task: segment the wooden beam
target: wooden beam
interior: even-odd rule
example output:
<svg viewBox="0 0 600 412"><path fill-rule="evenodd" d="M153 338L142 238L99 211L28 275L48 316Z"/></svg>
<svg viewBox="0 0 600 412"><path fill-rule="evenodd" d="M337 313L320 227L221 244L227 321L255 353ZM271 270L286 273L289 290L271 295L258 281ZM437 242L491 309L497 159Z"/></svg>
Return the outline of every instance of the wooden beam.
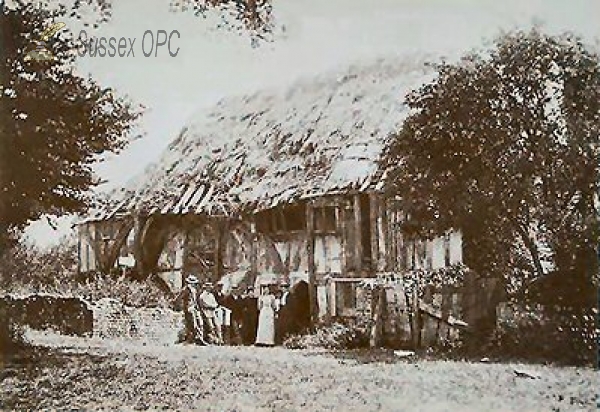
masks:
<svg viewBox="0 0 600 412"><path fill-rule="evenodd" d="M183 254L182 259L181 280L183 286L184 277L189 274L190 268L189 261L190 263L190 245L192 236L191 234L193 225L191 222L190 225L186 227L178 228L180 227L175 227L176 234L174 235L174 239L182 233L183 235ZM173 228L173 226L169 225L166 235L166 239L165 246L169 243ZM159 260L160 256L161 251L159 254Z"/></svg>
<svg viewBox="0 0 600 412"><path fill-rule="evenodd" d="M254 282L257 274L258 268L258 260L257 256L258 252L258 237L257 233L255 219L253 215L250 219L250 227L251 249L250 259L252 276Z"/></svg>
<svg viewBox="0 0 600 412"><path fill-rule="evenodd" d="M97 222L89 222L84 224L83 230L80 229L80 239L83 238L86 240L85 254L86 268L87 271L98 270L98 257L100 256L101 252L97 239L96 232L96 225L100 224ZM92 257L90 254L90 249L92 250L94 263L93 268L91 268L91 263Z"/></svg>
<svg viewBox="0 0 600 412"><path fill-rule="evenodd" d="M419 303L419 299L417 290L418 286L418 280L412 295L411 302L412 310L411 310L413 318L412 317L411 329L413 345L413 349L418 350L421 346L421 334L422 324L421 313Z"/></svg>
<svg viewBox="0 0 600 412"><path fill-rule="evenodd" d="M279 217L282 224L282 229L284 233L286 233L286 238L287 252L285 262L281 257L277 249L273 244L275 250L283 267L283 275L285 280L289 283L290 281L290 276L291 254L291 240L287 237L289 234L287 225L287 221L285 217L285 207L278 208L279 213Z"/></svg>
<svg viewBox="0 0 600 412"><path fill-rule="evenodd" d="M77 275L81 274L81 263L82 259L81 246L81 224L77 229Z"/></svg>
<svg viewBox="0 0 600 412"><path fill-rule="evenodd" d="M215 263L215 267L213 269L213 282L218 282L221 278L223 274L222 255L223 257L223 223L220 218L216 218L212 224L216 239L215 240L216 243L214 252L215 254L214 259Z"/></svg>
<svg viewBox="0 0 600 412"><path fill-rule="evenodd" d="M134 240L133 249L135 261L135 270L139 276L143 276L145 273L144 257L143 242L143 234L146 221L146 217L139 213L135 213L133 217L134 221Z"/></svg>
<svg viewBox="0 0 600 412"><path fill-rule="evenodd" d="M347 256L346 249L347 245L346 234L346 219L345 206L346 205L342 204L336 207L337 222L336 222L339 235L340 243L340 267L342 276L346 275L347 261L346 263Z"/></svg>
<svg viewBox="0 0 600 412"><path fill-rule="evenodd" d="M451 265L450 246L450 231L447 231L443 236L444 259L444 264L445 266L449 266Z"/></svg>
<svg viewBox="0 0 600 412"><path fill-rule="evenodd" d="M133 219L129 218L125 218L120 224L118 228L116 233L115 238L112 243L109 247L106 253L106 266L111 269L116 263L123 245L126 241L134 225Z"/></svg>
<svg viewBox="0 0 600 412"><path fill-rule="evenodd" d="M392 247L390 239L389 220L390 211L389 206L390 202L384 198L383 200L383 204L381 208L381 234L383 242L382 253L382 262L384 271L391 271L393 267L391 264L391 260L390 257L392 253Z"/></svg>
<svg viewBox="0 0 600 412"><path fill-rule="evenodd" d="M311 314L311 321L312 325L315 325L318 319L317 288L316 284L315 271L314 251L315 247L314 238L314 210L313 205L309 202L307 202L306 210L307 224L307 230L306 247L308 267L309 295Z"/></svg>
<svg viewBox="0 0 600 412"><path fill-rule="evenodd" d="M370 246L371 250L371 269L373 273L376 273L378 269L379 254L378 235L378 228L379 204L377 196L374 192L369 194L370 210L370 238L371 242Z"/></svg>
<svg viewBox="0 0 600 412"><path fill-rule="evenodd" d="M93 245L94 254L95 266L97 270L102 270L102 259L103 251L100 226L102 225L102 222L97 222L91 227L94 231L89 235L93 237L92 247Z"/></svg>
<svg viewBox="0 0 600 412"><path fill-rule="evenodd" d="M407 243L404 235L399 226L396 232L398 240L398 252L395 258L396 262L394 267L400 268L402 271L406 270L408 266L407 261ZM402 223L406 221L406 216L405 212L399 212L400 219L399 223Z"/></svg>
<svg viewBox="0 0 600 412"><path fill-rule="evenodd" d="M226 261L227 252L229 245L228 245L230 238L229 234L231 229L230 228L230 221L228 218L223 220L221 236L221 242L220 275L220 279L225 275Z"/></svg>
<svg viewBox="0 0 600 412"><path fill-rule="evenodd" d="M389 260L390 270L398 268L398 256L404 253L403 247L404 246L400 238L401 233L398 227L398 218L399 212L392 210L389 214L389 226L390 248L390 253Z"/></svg>
<svg viewBox="0 0 600 412"><path fill-rule="evenodd" d="M354 197L354 203L355 237L356 269L357 273L361 273L363 269L362 261L363 259L362 229L362 217L360 199L360 195L356 194Z"/></svg>

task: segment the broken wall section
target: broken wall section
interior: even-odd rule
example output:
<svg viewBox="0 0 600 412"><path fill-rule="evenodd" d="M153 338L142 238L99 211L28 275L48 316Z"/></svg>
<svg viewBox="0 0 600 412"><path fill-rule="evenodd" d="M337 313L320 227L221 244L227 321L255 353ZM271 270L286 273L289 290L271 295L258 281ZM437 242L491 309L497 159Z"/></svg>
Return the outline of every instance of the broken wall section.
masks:
<svg viewBox="0 0 600 412"><path fill-rule="evenodd" d="M179 331L184 327L183 314L169 309L157 307L153 308L138 308L127 306L114 299L102 299L91 305L94 317L93 336L101 338L121 338L146 340L156 344L170 344L177 341Z"/></svg>

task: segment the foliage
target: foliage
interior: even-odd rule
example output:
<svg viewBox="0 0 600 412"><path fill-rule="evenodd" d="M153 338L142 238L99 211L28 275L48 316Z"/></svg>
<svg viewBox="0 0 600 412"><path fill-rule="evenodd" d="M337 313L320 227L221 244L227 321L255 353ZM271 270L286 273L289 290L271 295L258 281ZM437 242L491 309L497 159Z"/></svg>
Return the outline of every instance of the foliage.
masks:
<svg viewBox="0 0 600 412"><path fill-rule="evenodd" d="M407 271L402 274L402 280L405 290L409 295L417 286L419 296L422 296L424 287L428 286L432 286L439 289L443 286L452 286L456 287L462 285L466 276L470 271L464 264L455 264L450 266L436 269L416 269Z"/></svg>
<svg viewBox="0 0 600 412"><path fill-rule="evenodd" d="M492 49L476 54L467 55L457 64L442 63L437 66L438 79L408 94L405 102L415 111L406 121L387 154L387 161L393 168L388 189L391 195L402 199L397 206L408 212L410 218L404 228L407 234L433 235L451 228L460 228L463 232L466 264L478 273L494 276L504 276L518 288L528 279L541 277L553 269L563 276L581 275L585 279L596 278L598 269L596 250L599 238L598 213L594 207L598 194L600 144L600 66L598 56L587 50L579 38L571 35L551 37L534 30L530 32L514 32L499 38Z"/></svg>
<svg viewBox="0 0 600 412"><path fill-rule="evenodd" d="M57 245L45 251L25 242L20 243L6 252L3 258L5 265L0 268L0 292L24 295L35 293L46 293L62 296L77 296L93 302L103 298L111 298L116 299L129 306L139 307L168 306L168 302L164 292L152 281L136 281L118 274L105 275L100 273L83 275L77 274L77 245L74 237L67 237Z"/></svg>
<svg viewBox="0 0 600 412"><path fill-rule="evenodd" d="M348 321L343 322L339 321L319 327L314 333L305 335L297 335L291 336L284 341L284 346L291 349L321 348L338 350L345 349L350 349L365 348L369 347L369 343L370 329L369 324L364 322L360 323Z"/></svg>
<svg viewBox="0 0 600 412"><path fill-rule="evenodd" d="M0 319L3 319L0 323L0 356L3 356L12 352L16 349L21 348L25 343L23 336L23 331L16 322L13 322L11 317L9 314L10 309L4 300L0 300Z"/></svg>
<svg viewBox="0 0 600 412"><path fill-rule="evenodd" d="M272 30L272 2L268 0L185 0L175 1L165 0L165 6L176 12L191 12L200 17L206 17L207 12L213 10L219 12L222 18L222 23L218 29L242 31L241 29L250 33L256 39L264 39ZM85 25L93 24L97 26L110 20L112 16L113 0L71 0L63 3L69 3L72 17L85 20L83 11L90 7L96 11L97 17L96 22L92 23L85 21Z"/></svg>
<svg viewBox="0 0 600 412"><path fill-rule="evenodd" d="M1 163L3 180L4 222L8 227L20 227L46 213L56 215L80 211L87 205L87 190L97 183L91 168L92 163L99 160L102 153L119 151L127 143L125 137L140 114L131 104L116 96L112 90L103 88L92 80L80 77L74 72L75 44L71 34L65 30L58 33L47 46L56 59L52 61L40 62L34 59L26 61L25 56L51 21L65 15L66 10L43 11L28 4L15 9L5 8L0 16L4 49L2 57L2 130L0 134L3 158Z"/></svg>
<svg viewBox="0 0 600 412"><path fill-rule="evenodd" d="M69 279L77 272L77 244L74 236L64 238L56 245L44 251L24 240L14 245L0 257L4 263L0 269L0 288L7 290L13 290L26 287L33 290L44 288L51 289L56 289L69 282Z"/></svg>
<svg viewBox="0 0 600 412"><path fill-rule="evenodd" d="M502 306L496 328L488 335L463 334L459 340L442 342L440 346L431 349L436 357L479 360L483 358L501 362L515 362L550 363L564 365L593 366L597 361L597 344L599 337L599 331L596 327L598 312L597 308L573 308L562 306L531 305L521 303L511 302Z"/></svg>
<svg viewBox="0 0 600 412"><path fill-rule="evenodd" d="M583 310L561 307L530 307L514 305L513 309L515 313L512 318L500 323L494 334L485 347L487 353L500 353L503 357L525 359L532 361L549 361L567 364L582 365L593 365L597 358L598 331L596 327L598 312L596 308Z"/></svg>

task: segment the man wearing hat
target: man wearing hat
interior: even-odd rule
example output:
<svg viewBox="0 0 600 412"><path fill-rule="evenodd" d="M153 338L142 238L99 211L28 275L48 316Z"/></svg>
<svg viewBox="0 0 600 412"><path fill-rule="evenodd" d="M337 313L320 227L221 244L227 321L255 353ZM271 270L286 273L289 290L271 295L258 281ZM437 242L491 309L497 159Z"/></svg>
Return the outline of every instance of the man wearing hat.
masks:
<svg viewBox="0 0 600 412"><path fill-rule="evenodd" d="M231 311L231 320L228 337L229 343L237 345L242 344L244 313L243 300L243 296L241 296L238 285L232 285L230 289L230 293L224 296L223 305Z"/></svg>
<svg viewBox="0 0 600 412"><path fill-rule="evenodd" d="M186 284L179 294L176 298L177 303L181 302L184 311L185 333L183 341L190 343L206 344L203 331L204 324L198 305L198 295L197 286L199 282L197 277L193 275L189 275L186 279Z"/></svg>
<svg viewBox="0 0 600 412"><path fill-rule="evenodd" d="M220 331L215 322L215 311L219 306L219 305L213 292L213 285L209 282L203 283L202 291L199 297L199 301L201 309L207 324L209 336L211 336L212 343L222 344L223 340Z"/></svg>

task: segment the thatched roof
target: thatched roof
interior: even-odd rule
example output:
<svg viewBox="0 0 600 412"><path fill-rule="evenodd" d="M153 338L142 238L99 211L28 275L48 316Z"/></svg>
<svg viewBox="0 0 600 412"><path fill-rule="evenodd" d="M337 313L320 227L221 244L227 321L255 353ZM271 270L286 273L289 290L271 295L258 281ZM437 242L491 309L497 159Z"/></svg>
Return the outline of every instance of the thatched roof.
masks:
<svg viewBox="0 0 600 412"><path fill-rule="evenodd" d="M378 162L391 134L399 129L408 111L403 102L406 93L431 78L422 60L412 59L379 61L369 66L353 67L340 76L326 76L297 83L286 91L259 92L249 96L222 99L213 109L199 114L182 131L158 161L134 185L113 194L113 207L123 211L142 209L148 212L175 213L229 213L238 208L255 211L305 198L350 191L379 190L382 184L382 174Z"/></svg>

